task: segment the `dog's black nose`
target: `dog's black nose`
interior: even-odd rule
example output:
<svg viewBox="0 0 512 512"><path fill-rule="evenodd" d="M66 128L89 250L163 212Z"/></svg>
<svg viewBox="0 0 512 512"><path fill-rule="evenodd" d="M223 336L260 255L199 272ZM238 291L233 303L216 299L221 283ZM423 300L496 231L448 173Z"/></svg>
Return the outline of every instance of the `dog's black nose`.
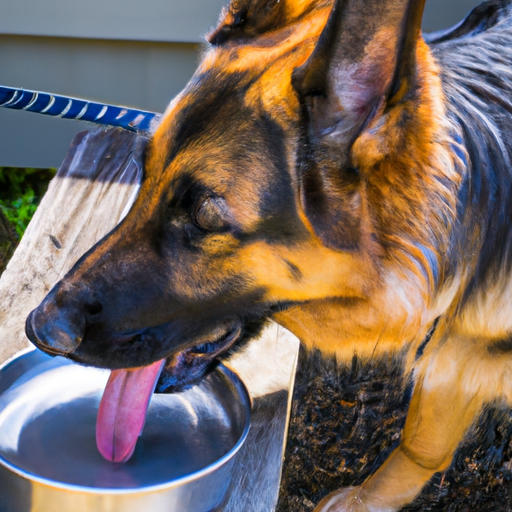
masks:
<svg viewBox="0 0 512 512"><path fill-rule="evenodd" d="M26 333L30 341L42 350L53 355L66 355L74 351L79 345L84 337L86 326L86 319L80 308L76 308L71 305L65 306L58 306L52 296L48 296L41 304L40 306L31 312L26 321Z"/></svg>

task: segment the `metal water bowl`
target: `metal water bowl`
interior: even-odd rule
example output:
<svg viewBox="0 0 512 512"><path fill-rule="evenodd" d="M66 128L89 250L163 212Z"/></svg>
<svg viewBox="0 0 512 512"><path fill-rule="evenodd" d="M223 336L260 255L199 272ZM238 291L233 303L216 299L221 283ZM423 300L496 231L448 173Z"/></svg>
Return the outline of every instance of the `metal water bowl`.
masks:
<svg viewBox="0 0 512 512"><path fill-rule="evenodd" d="M144 430L131 460L123 464L111 463L102 458L95 445L95 424L100 399L109 375L108 371L78 365L62 358L52 358L34 349L0 366L0 512L209 512L221 509L228 496L234 460L248 433L250 421L250 398L238 376L222 364L197 386L178 394L153 395Z"/></svg>

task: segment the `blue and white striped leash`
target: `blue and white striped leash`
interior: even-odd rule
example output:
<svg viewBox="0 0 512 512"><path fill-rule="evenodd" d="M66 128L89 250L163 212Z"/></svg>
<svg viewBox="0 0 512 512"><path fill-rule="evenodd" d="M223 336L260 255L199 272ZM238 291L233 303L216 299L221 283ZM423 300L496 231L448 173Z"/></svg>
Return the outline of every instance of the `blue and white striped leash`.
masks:
<svg viewBox="0 0 512 512"><path fill-rule="evenodd" d="M148 132L152 121L162 115L153 112L149 112L127 107L117 106L94 102L76 98L41 92L3 86L0 86L0 107L29 111L69 119L83 120L97 124L118 127L135 132Z"/></svg>

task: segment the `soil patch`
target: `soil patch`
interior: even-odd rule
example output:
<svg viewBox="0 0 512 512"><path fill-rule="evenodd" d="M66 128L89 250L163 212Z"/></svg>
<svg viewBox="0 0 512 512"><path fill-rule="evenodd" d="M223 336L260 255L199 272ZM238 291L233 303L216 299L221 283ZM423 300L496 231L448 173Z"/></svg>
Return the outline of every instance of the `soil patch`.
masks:
<svg viewBox="0 0 512 512"><path fill-rule="evenodd" d="M328 493L340 487L359 484L379 467L399 441L410 397L411 385L403 379L399 360L391 359L363 364L355 357L351 366L339 366L331 359L324 359L317 351L308 353L301 349L280 498L276 512L309 512ZM458 451L453 463L447 471L434 477L414 503L404 508L404 512L446 511L451 512L512 512L512 413L489 408L483 414Z"/></svg>

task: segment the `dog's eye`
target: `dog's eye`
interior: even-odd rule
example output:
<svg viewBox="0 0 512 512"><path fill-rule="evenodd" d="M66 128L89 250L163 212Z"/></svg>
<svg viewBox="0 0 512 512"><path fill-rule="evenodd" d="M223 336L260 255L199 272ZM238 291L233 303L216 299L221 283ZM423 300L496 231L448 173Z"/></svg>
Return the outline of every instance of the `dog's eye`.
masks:
<svg viewBox="0 0 512 512"><path fill-rule="evenodd" d="M194 215L194 220L197 225L204 230L213 232L225 229L228 225L228 215L227 206L225 202L222 198L208 197L199 204Z"/></svg>

